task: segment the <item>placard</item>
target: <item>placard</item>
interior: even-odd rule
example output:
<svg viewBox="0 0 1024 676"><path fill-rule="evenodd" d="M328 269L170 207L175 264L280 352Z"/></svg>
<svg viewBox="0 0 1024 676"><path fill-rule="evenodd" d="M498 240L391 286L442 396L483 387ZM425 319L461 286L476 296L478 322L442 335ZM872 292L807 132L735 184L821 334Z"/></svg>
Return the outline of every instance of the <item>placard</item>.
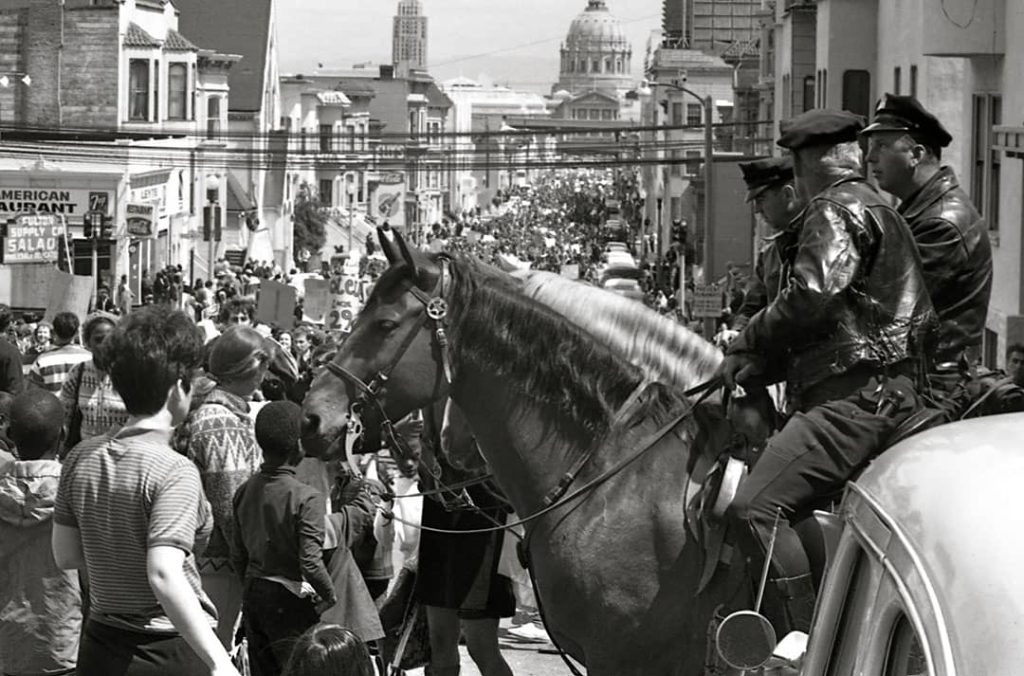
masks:
<svg viewBox="0 0 1024 676"><path fill-rule="evenodd" d="M331 284L328 280L308 278L304 280L304 301L303 305L304 321L315 323L324 323L326 314L330 311L332 305L330 288Z"/></svg>
<svg viewBox="0 0 1024 676"><path fill-rule="evenodd" d="M8 224L3 250L3 263L8 264L54 262L58 259L59 242L65 235L65 226L63 217L52 214L21 214L16 217L13 223Z"/></svg>
<svg viewBox="0 0 1024 676"><path fill-rule="evenodd" d="M48 297L46 305L45 319L50 322L59 312L70 312L81 318L85 317L89 312L91 302L94 289L93 276L76 276L52 267L48 289Z"/></svg>
<svg viewBox="0 0 1024 676"><path fill-rule="evenodd" d="M716 284L696 286L693 297L693 316L697 318L720 318L723 307L722 291Z"/></svg>
<svg viewBox="0 0 1024 676"><path fill-rule="evenodd" d="M294 325L294 313L296 305L296 290L291 286L269 280L262 280L260 283L258 300L256 312L256 320L262 323L290 330Z"/></svg>

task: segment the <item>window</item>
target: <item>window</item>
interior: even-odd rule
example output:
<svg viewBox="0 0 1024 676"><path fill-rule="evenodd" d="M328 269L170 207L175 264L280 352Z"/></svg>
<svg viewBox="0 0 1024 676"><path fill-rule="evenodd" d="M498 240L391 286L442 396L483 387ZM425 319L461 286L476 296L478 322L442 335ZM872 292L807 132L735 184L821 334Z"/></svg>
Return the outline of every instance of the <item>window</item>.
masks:
<svg viewBox="0 0 1024 676"><path fill-rule="evenodd" d="M622 73L623 71L623 63L621 59L621 58L616 60L616 72L618 73Z"/></svg>
<svg viewBox="0 0 1024 676"><path fill-rule="evenodd" d="M597 109L591 109L589 112L589 120L599 120L601 111Z"/></svg>
<svg viewBox="0 0 1024 676"><path fill-rule="evenodd" d="M894 68L893 75L893 93L897 95L901 95L901 68L898 66Z"/></svg>
<svg viewBox="0 0 1024 676"><path fill-rule="evenodd" d="M167 118L171 120L187 120L187 65L182 63L171 63L168 68L168 107Z"/></svg>
<svg viewBox="0 0 1024 676"><path fill-rule="evenodd" d="M916 65L910 65L910 73L909 75L910 79L909 83L911 96L917 96L918 74L918 70Z"/></svg>
<svg viewBox="0 0 1024 676"><path fill-rule="evenodd" d="M320 152L327 153L331 152L332 148L332 143L333 127L329 124L321 124L319 127L319 146Z"/></svg>
<svg viewBox="0 0 1024 676"><path fill-rule="evenodd" d="M686 162L684 166L684 174L686 175L693 176L698 175L698 162L702 155L702 151L692 150L687 150L685 153Z"/></svg>
<svg viewBox="0 0 1024 676"><path fill-rule="evenodd" d="M612 67L612 61L611 57L606 57L604 61L604 72L610 73L613 72Z"/></svg>
<svg viewBox="0 0 1024 676"><path fill-rule="evenodd" d="M325 206L333 206L333 180L329 179L320 179L319 184L319 195L321 204Z"/></svg>
<svg viewBox="0 0 1024 676"><path fill-rule="evenodd" d="M609 109L603 109L601 112L602 120L611 120L612 118L612 113L613 111Z"/></svg>
<svg viewBox="0 0 1024 676"><path fill-rule="evenodd" d="M802 101L803 111L807 111L813 109L815 106L815 84L813 76L808 75L803 80L803 86Z"/></svg>
<svg viewBox="0 0 1024 676"><path fill-rule="evenodd" d="M849 111L866 117L870 116L871 111L870 90L870 73L866 70L848 70L843 73L842 92L842 108Z"/></svg>
<svg viewBox="0 0 1024 676"><path fill-rule="evenodd" d="M418 130L418 116L417 111L413 110L409 112L409 133L413 135L417 134Z"/></svg>
<svg viewBox="0 0 1024 676"><path fill-rule="evenodd" d="M129 120L149 121L149 86L150 62L145 59L130 59L129 64L129 87L128 116Z"/></svg>
<svg viewBox="0 0 1024 676"><path fill-rule="evenodd" d="M671 105L671 126L682 126L684 123L683 115L684 105L682 102L673 102Z"/></svg>
<svg viewBox="0 0 1024 676"><path fill-rule="evenodd" d="M687 117L686 122L687 126L698 126L702 124L702 120L703 106L699 104L689 103L687 106Z"/></svg>
<svg viewBox="0 0 1024 676"><path fill-rule="evenodd" d="M858 651L861 647L861 631L863 627L862 620L875 590L872 581L872 572L870 562L864 551L858 547L857 551L852 554L856 557L849 567L849 585L840 611L832 650L826 672L827 676L846 676L852 672Z"/></svg>
<svg viewBox="0 0 1024 676"><path fill-rule="evenodd" d="M354 126L348 126L347 129L348 140L347 143L347 148L350 152L356 150L356 135L357 131Z"/></svg>
<svg viewBox="0 0 1024 676"><path fill-rule="evenodd" d="M601 64L600 59L593 59L591 66L591 72L596 73L601 73Z"/></svg>
<svg viewBox="0 0 1024 676"><path fill-rule="evenodd" d="M1001 152L992 148L992 126L1001 124L1001 95L979 94L973 97L972 126L972 155L971 198L987 222L990 231L998 231L999 209L999 194L1001 178Z"/></svg>
<svg viewBox="0 0 1024 676"><path fill-rule="evenodd" d="M892 632L886 652L886 657L883 675L888 676L907 676L929 673L928 663L916 631L908 618L901 612Z"/></svg>
<svg viewBox="0 0 1024 676"><path fill-rule="evenodd" d="M220 119L221 113L220 109L221 101L220 97L212 97L207 100L207 138L212 139L219 135L220 129Z"/></svg>
<svg viewBox="0 0 1024 676"><path fill-rule="evenodd" d="M575 73L576 69L576 63L575 59L569 59L568 66L568 72L571 73Z"/></svg>

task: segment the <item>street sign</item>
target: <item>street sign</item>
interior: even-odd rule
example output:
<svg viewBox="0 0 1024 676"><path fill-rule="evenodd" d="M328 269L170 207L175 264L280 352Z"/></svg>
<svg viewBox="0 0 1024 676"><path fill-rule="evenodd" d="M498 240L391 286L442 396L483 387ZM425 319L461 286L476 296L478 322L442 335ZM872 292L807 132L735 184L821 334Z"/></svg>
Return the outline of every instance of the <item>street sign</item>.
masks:
<svg viewBox="0 0 1024 676"><path fill-rule="evenodd" d="M59 252L59 242L65 235L65 225L62 215L44 213L42 214L22 214L15 217L14 222L8 225L3 248L3 263L8 264L51 262L57 261Z"/></svg>
<svg viewBox="0 0 1024 676"><path fill-rule="evenodd" d="M128 203L126 206L126 226L128 235L134 238L154 238L156 235L155 208L153 204L133 203Z"/></svg>
<svg viewBox="0 0 1024 676"><path fill-rule="evenodd" d="M723 307L722 294L721 290L716 284L696 286L693 297L693 316L696 318L716 318L720 317Z"/></svg>

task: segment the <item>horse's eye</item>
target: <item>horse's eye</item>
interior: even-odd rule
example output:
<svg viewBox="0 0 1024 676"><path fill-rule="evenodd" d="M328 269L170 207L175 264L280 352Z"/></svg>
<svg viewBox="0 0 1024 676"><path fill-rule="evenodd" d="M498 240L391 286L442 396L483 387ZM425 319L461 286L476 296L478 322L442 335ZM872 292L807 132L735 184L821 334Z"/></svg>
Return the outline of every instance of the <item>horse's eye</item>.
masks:
<svg viewBox="0 0 1024 676"><path fill-rule="evenodd" d="M392 320L382 319L377 322L377 325L380 331L387 333L393 332L394 330L398 328L398 323Z"/></svg>

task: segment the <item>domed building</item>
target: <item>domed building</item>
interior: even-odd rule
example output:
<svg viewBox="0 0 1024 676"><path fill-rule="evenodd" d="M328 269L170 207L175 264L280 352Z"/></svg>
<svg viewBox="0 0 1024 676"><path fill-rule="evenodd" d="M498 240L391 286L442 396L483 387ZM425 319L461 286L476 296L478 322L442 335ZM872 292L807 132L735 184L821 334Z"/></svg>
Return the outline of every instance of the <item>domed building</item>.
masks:
<svg viewBox="0 0 1024 676"><path fill-rule="evenodd" d="M609 11L605 0L589 0L586 9L573 20L561 49L560 79L551 92L564 90L576 95L588 92L599 91L611 94L626 90L632 86L631 73L632 48L623 31L620 21Z"/></svg>

